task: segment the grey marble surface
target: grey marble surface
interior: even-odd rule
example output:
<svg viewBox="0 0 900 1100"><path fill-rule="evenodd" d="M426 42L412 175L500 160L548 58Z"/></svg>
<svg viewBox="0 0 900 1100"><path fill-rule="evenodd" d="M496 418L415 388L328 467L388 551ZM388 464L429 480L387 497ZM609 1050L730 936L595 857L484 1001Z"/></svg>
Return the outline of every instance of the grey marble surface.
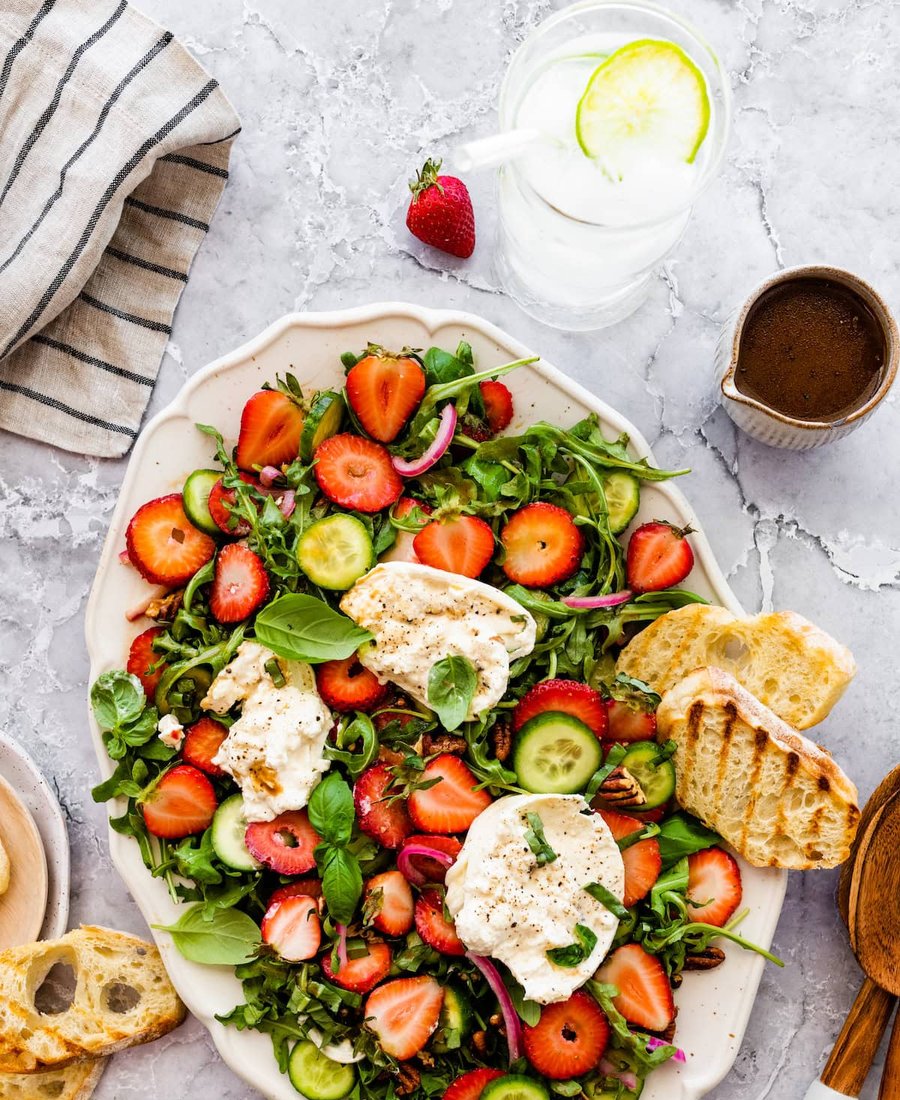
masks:
<svg viewBox="0 0 900 1100"><path fill-rule="evenodd" d="M652 442L661 463L694 467L684 486L738 595L749 609L794 607L852 646L861 668L857 680L819 735L856 779L864 797L900 755L895 712L900 685L895 650L900 619L900 510L896 505L900 418L893 399L860 432L827 450L804 455L773 451L739 435L715 402L711 355L721 320L753 283L780 266L823 259L868 274L896 309L900 304L900 268L896 260L897 150L900 145L900 5L891 0L672 0L702 27L724 56L736 96L735 130L722 176L700 202L686 237L636 316L600 335L571 335L543 327L496 290L490 272L492 220L490 179L473 179L480 243L470 265L448 265L410 239L402 226L406 179L427 154L449 152L459 139L491 132L499 76L514 45L558 2L528 0L144 0L143 8L177 33L224 85L243 119L230 183L182 300L151 408L162 408L192 372L292 309L325 309L396 298L475 311L512 332L632 419ZM0 435L0 726L24 742L56 787L68 818L73 854L73 921L105 922L142 932L143 922L108 860L103 811L88 796L97 773L85 718L87 663L82 637L85 602L125 462L98 462ZM775 945L788 967L767 970L740 1056L730 1076L711 1095L717 1100L790 1100L801 1095L821 1065L860 980L834 907L835 874L793 875ZM241 1100L257 1095L222 1065L200 1025L190 1022L166 1040L115 1058L97 1092L98 1100L205 1097ZM876 1097L874 1078L862 1095Z"/></svg>

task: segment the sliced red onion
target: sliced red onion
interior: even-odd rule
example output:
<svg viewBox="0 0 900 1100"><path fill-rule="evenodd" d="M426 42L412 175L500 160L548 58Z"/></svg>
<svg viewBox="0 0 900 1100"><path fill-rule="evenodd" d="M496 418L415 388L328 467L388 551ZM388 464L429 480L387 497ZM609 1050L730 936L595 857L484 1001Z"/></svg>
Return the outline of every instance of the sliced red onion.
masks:
<svg viewBox="0 0 900 1100"><path fill-rule="evenodd" d="M284 492L278 503L281 512L286 519L291 516L295 508L295 492L292 488Z"/></svg>
<svg viewBox="0 0 900 1100"><path fill-rule="evenodd" d="M511 998L498 970L490 959L467 950L466 956L482 974L498 1000L505 1027L510 1065L522 1056L523 1034L522 1025Z"/></svg>
<svg viewBox="0 0 900 1100"><path fill-rule="evenodd" d="M647 1040L647 1050L652 1052L664 1046L671 1045L664 1040L656 1037L649 1037ZM672 1056L671 1061L686 1064L686 1056L684 1052L681 1048L676 1048L676 1053Z"/></svg>
<svg viewBox="0 0 900 1100"><path fill-rule="evenodd" d="M627 589L617 593L598 596L574 597L564 597L562 601L566 606L576 609L593 609L614 607L627 602L632 599L633 593Z"/></svg>
<svg viewBox="0 0 900 1100"><path fill-rule="evenodd" d="M600 1062L598 1067L603 1074L614 1078L620 1081L624 1087L630 1090L637 1090L639 1083L637 1077L632 1071L626 1070L620 1070L611 1062L604 1057Z"/></svg>
<svg viewBox="0 0 900 1100"><path fill-rule="evenodd" d="M395 470L403 477L413 477L421 475L437 463L449 447L454 434L457 422L457 414L454 404L447 404L443 409L440 415L440 424L433 441L423 454L416 459L408 461L396 456L392 457L392 464Z"/></svg>
<svg viewBox="0 0 900 1100"><path fill-rule="evenodd" d="M132 563L127 549L123 549L118 555L119 562L124 565L128 566L132 565Z"/></svg>
<svg viewBox="0 0 900 1100"><path fill-rule="evenodd" d="M406 879L414 885L421 886L427 881L426 877L417 870L412 862L411 857L416 856L421 856L434 859L449 868L455 861L454 857L447 853L423 844L412 843L404 846L397 856L397 867Z"/></svg>
<svg viewBox="0 0 900 1100"><path fill-rule="evenodd" d="M348 930L345 924L336 923L335 928L338 934L338 944L337 951L340 967L346 966L348 962L347 941Z"/></svg>
<svg viewBox="0 0 900 1100"><path fill-rule="evenodd" d="M276 467L269 465L262 468L259 475L259 480L262 486L269 488L274 481L282 476L282 471Z"/></svg>

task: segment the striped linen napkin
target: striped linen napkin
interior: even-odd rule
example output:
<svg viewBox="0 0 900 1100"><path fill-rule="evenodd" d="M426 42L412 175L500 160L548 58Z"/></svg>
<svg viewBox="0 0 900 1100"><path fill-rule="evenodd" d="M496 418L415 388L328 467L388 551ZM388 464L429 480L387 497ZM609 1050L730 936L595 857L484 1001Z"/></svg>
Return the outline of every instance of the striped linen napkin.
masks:
<svg viewBox="0 0 900 1100"><path fill-rule="evenodd" d="M134 441L156 377L180 294L227 180L231 144L240 127L236 113L217 84L171 35L122 0L5 0L0 6L0 427L70 450L100 456L123 455Z"/></svg>

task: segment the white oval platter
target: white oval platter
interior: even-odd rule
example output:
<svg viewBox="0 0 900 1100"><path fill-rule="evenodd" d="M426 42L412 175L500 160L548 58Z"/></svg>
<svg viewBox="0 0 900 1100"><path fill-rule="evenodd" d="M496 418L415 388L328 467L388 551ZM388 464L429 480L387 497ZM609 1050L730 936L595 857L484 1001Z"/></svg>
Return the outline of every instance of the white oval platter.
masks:
<svg viewBox="0 0 900 1100"><path fill-rule="evenodd" d="M132 638L147 624L126 622L123 611L138 602L147 589L137 572L118 563L128 520L141 503L179 488L194 468L209 466L213 455L210 439L193 428L196 422L217 425L230 446L237 438L241 410L249 394L278 373L292 372L305 388L339 388L344 379L339 354L364 347L369 341L389 347L455 347L461 338L471 342L479 369L535 354L509 335L474 315L399 303L378 303L349 310L287 315L251 341L196 373L173 403L149 422L134 448L105 543L87 609L86 636L91 663L91 681L103 672L123 665ZM678 994L678 1041L688 1056L684 1067L670 1063L652 1075L643 1100L698 1100L726 1076L738 1052L765 963L759 956L729 947L726 963L712 973L688 974ZM297 1093L276 1066L268 1036L225 1028L214 1018L241 1001L241 986L228 968L202 966L182 959L165 933L154 932L173 982L192 1013L206 1025L227 1065L271 1100L296 1100ZM542 419L566 426L594 411L608 434L628 433L635 456L653 458L641 434L619 414L543 360L503 379L513 392L516 414L510 433ZM655 517L694 527L695 567L684 585L738 613L742 613L683 494L671 483L644 483L638 522ZM162 881L150 877L132 840L110 831L111 856L148 923L168 925L179 917ZM749 939L769 947L783 902L787 876L783 872L759 870L743 864L744 902L751 911L741 929ZM92 717L91 726L102 777L113 771Z"/></svg>

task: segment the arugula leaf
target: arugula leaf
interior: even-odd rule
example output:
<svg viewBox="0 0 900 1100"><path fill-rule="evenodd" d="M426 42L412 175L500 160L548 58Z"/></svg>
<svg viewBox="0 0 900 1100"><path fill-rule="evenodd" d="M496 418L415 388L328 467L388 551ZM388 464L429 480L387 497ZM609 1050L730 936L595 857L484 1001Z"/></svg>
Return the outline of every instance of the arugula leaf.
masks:
<svg viewBox="0 0 900 1100"><path fill-rule="evenodd" d="M176 847L173 854L180 874L197 882L214 885L222 882L223 876L220 870L215 866L216 854L212 844L212 829L208 828L198 842L196 837L186 838Z"/></svg>
<svg viewBox="0 0 900 1100"><path fill-rule="evenodd" d="M564 947L553 948L546 951L547 958L556 965L563 967L573 967L578 965L590 956L597 943L597 936L589 927L576 923L574 933L576 937L576 942Z"/></svg>
<svg viewBox="0 0 900 1100"><path fill-rule="evenodd" d="M203 906L195 905L184 912L175 924L168 926L154 925L153 927L170 933L176 947L183 956L192 961L209 965L236 965L247 962L255 956L261 941L260 929L248 915L237 909L217 909L211 914L205 911Z"/></svg>
<svg viewBox="0 0 900 1100"><path fill-rule="evenodd" d="M601 883L593 882L582 887L588 894L603 905L620 920L626 920L629 915L628 910L617 897Z"/></svg>
<svg viewBox="0 0 900 1100"><path fill-rule="evenodd" d="M659 846L663 869L666 870L683 858L697 852L722 843L722 838L716 833L705 826L695 818L679 810L660 824L657 840Z"/></svg>
<svg viewBox="0 0 900 1100"><path fill-rule="evenodd" d="M441 723L448 731L454 730L466 720L477 686L477 676L474 666L468 658L457 655L451 655L435 663L429 671L427 691L428 705L437 713Z"/></svg>
<svg viewBox="0 0 900 1100"><path fill-rule="evenodd" d="M553 862L559 857L547 841L544 832L542 820L537 812L527 811L526 816L528 827L525 832L525 839L529 847L534 854L538 865L542 866Z"/></svg>
<svg viewBox="0 0 900 1100"><path fill-rule="evenodd" d="M284 658L312 663L344 659L353 655L362 644L372 639L371 633L358 627L350 618L334 610L322 600L309 595L292 593L278 597L262 609L255 621L255 634L258 642Z"/></svg>
<svg viewBox="0 0 900 1100"><path fill-rule="evenodd" d="M607 983L602 983L592 979L587 982L585 988L597 1001L607 1018L619 1045L630 1052L635 1059L641 1080L654 1069L668 1060L676 1053L676 1047L672 1045L662 1046L651 1052L647 1048L647 1037L631 1031L625 1019L615 1006L614 999L620 994L617 987Z"/></svg>
<svg viewBox="0 0 900 1100"><path fill-rule="evenodd" d="M358 860L347 848L319 845L316 851L316 859L322 878L323 893L329 914L334 922L349 924L353 919L356 908L362 893L363 880Z"/></svg>
<svg viewBox="0 0 900 1100"><path fill-rule="evenodd" d="M312 792L308 805L308 816L313 827L326 842L338 846L347 844L351 837L355 816L353 797L349 785L338 773L332 772L319 782Z"/></svg>
<svg viewBox="0 0 900 1100"><path fill-rule="evenodd" d="M326 746L324 752L325 758L343 763L350 775L355 779L376 759L379 747L379 739L370 716L358 712L355 717L337 733L337 747ZM359 740L361 748L356 753L345 750L343 746L355 744Z"/></svg>

